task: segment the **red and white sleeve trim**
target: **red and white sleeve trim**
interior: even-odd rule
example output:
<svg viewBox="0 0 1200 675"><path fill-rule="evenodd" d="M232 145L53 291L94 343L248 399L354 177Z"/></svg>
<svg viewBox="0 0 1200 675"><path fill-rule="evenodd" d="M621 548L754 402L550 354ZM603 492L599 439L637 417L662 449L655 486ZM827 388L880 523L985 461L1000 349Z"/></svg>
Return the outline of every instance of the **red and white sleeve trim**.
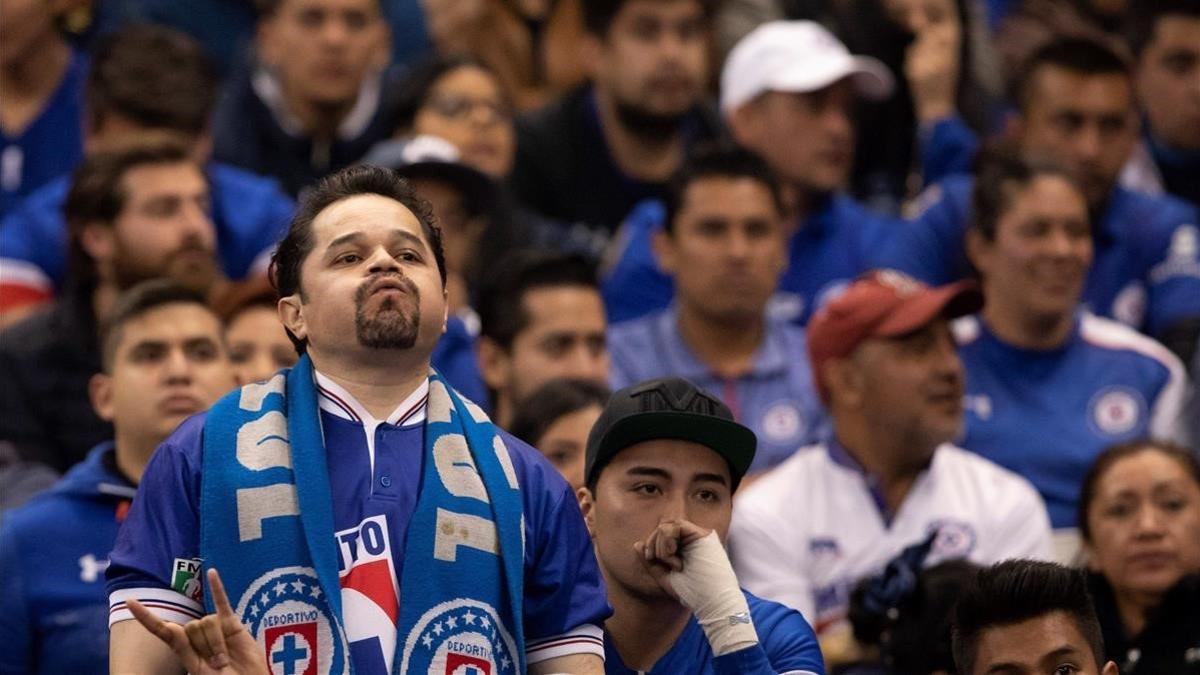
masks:
<svg viewBox="0 0 1200 675"><path fill-rule="evenodd" d="M552 637L527 641L526 648L526 658L528 665L559 657L578 654L594 654L604 659L603 631L600 627L590 624L585 624L563 634Z"/></svg>
<svg viewBox="0 0 1200 675"><path fill-rule="evenodd" d="M129 598L137 600L153 614L165 621L181 624L203 617L205 613L202 605L173 590L158 588L132 588L113 591L109 597L109 627L118 622L135 619L126 602Z"/></svg>

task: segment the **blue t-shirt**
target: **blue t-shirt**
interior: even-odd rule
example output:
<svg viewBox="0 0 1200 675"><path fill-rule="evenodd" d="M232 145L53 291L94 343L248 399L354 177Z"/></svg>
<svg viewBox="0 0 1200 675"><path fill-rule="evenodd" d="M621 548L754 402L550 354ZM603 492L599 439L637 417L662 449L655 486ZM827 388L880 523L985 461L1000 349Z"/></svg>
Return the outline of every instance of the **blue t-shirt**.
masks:
<svg viewBox="0 0 1200 675"><path fill-rule="evenodd" d="M1083 314L1066 343L1055 350L1039 351L1016 348L1001 341L975 316L954 325L967 382L965 437L959 445L982 455L1030 480L1043 496L1054 528L1067 528L1076 526L1076 506L1083 477L1097 456L1112 444L1148 437L1179 438L1187 386L1183 365L1165 347L1119 323Z"/></svg>
<svg viewBox="0 0 1200 675"><path fill-rule="evenodd" d="M321 403L320 417L326 448L337 547L345 624L355 672L361 675L387 675L395 646L407 530L417 502L424 458L424 399L418 396L412 405L377 424L341 389L318 378ZM525 537L525 632L530 663L562 654L563 643L591 641L599 653L599 629L610 612L589 536L572 490L541 453L504 432L499 432L509 450L524 499ZM177 566L200 557L200 504L204 414L186 420L159 448L146 470L133 508L117 539L108 573L109 608L120 621L126 597L175 604L159 616L181 622L201 614L201 604L177 591L199 592L197 588L173 588ZM362 419L375 426L370 444Z"/></svg>
<svg viewBox="0 0 1200 675"><path fill-rule="evenodd" d="M22 507L7 513L0 528L0 646L0 673L108 674L108 606L103 573L120 524L136 489L114 470L112 442L100 445L50 489Z"/></svg>
<svg viewBox="0 0 1200 675"><path fill-rule="evenodd" d="M824 675L824 663L815 633L800 613L781 604L764 600L743 590L759 640L757 646L715 658L706 636L694 617L688 623L670 650L648 671L648 675L763 675L781 673L803 673L813 675ZM634 675L638 672L625 666L606 632L605 637L605 672L609 675Z"/></svg>
<svg viewBox="0 0 1200 675"><path fill-rule="evenodd" d="M891 238L903 226L902 222L874 213L844 194L835 194L824 201L822 205L800 225L789 244L788 265L770 306L770 315L804 325L822 304L867 270L882 266L881 255ZM646 201L636 206L623 225L619 258L602 282L601 289L610 323L616 323L640 317L669 306L674 294L673 281L659 269L650 245L655 232L663 230L666 215L665 208L659 201Z"/></svg>
<svg viewBox="0 0 1200 675"><path fill-rule="evenodd" d="M82 94L89 62L83 53L73 53L64 76L41 112L17 136L9 136L0 128L0 218L14 209L21 199L52 179L72 170L83 156L82 125Z"/></svg>
<svg viewBox="0 0 1200 675"><path fill-rule="evenodd" d="M206 167L212 193L212 219L217 233L217 252L224 273L233 280L245 279L260 264L265 271L266 257L286 232L295 207L293 202L274 181L228 165L211 162ZM68 235L62 207L70 189L70 175L63 175L34 192L0 223L0 286L9 287L15 286L50 297L61 287L67 272ZM25 270L19 276L15 270Z"/></svg>
<svg viewBox="0 0 1200 675"><path fill-rule="evenodd" d="M1094 229L1094 259L1083 295L1083 303L1096 314L1114 319L1156 336L1178 319L1200 316L1200 230L1195 206L1168 196L1151 196L1116 187ZM904 228L904 235L894 239L886 264L937 286L969 276L971 268L965 253L965 236L971 222L971 199L974 177L959 175L931 188L922 199L929 204L922 214Z"/></svg>
<svg viewBox="0 0 1200 675"><path fill-rule="evenodd" d="M815 391L803 329L785 321L770 318L765 323L763 341L755 355L751 372L735 380L719 377L697 358L680 335L675 310L667 310L609 328L608 339L610 358L610 383L614 390L654 378L669 376L684 377L720 399L732 410L737 420L755 432L759 444L750 471L766 470L785 460L798 449L824 439L828 428L827 417Z"/></svg>

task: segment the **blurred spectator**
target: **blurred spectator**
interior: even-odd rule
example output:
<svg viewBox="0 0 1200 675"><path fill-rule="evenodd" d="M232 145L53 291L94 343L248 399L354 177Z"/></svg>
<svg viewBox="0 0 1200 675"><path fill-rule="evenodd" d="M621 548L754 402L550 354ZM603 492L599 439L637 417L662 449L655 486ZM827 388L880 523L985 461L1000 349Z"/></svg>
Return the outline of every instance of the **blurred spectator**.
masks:
<svg viewBox="0 0 1200 675"><path fill-rule="evenodd" d="M605 337L606 322L593 267L580 256L527 251L510 256L481 289L478 311L480 319L480 336L477 347L479 368L491 396L491 416L502 428L509 428L516 413L517 404L551 379L573 377L606 385L609 373L609 359Z"/></svg>
<svg viewBox="0 0 1200 675"><path fill-rule="evenodd" d="M967 423L962 445L1028 478L1044 496L1055 529L1073 528L1082 478L1097 455L1112 443L1149 436L1164 438L1177 437L1189 384L1180 360L1156 342L1120 324L1082 312L1079 301L1092 260L1093 241L1084 194L1069 173L1049 163L1038 163L997 152L982 161L973 201L974 223L967 240L969 255L980 276L987 302L979 316L962 320L955 328L967 376ZM1060 543L1069 549L1069 529Z"/></svg>
<svg viewBox="0 0 1200 675"><path fill-rule="evenodd" d="M161 279L136 286L119 300L104 331L102 370L89 381L90 400L97 414L114 424L115 439L100 443L52 489L5 516L0 532L0 666L2 673L108 673L108 613L103 574L118 531L145 467L158 445L188 416L204 410L235 385L222 340L220 322L197 292Z"/></svg>
<svg viewBox="0 0 1200 675"><path fill-rule="evenodd" d="M1030 58L1046 45L1064 38L1078 38L1098 42L1126 57L1125 44L1121 36L1121 26L1126 21L1129 0L1021 0L999 27L994 39L1011 92L1025 86L1022 81Z"/></svg>
<svg viewBox="0 0 1200 675"><path fill-rule="evenodd" d="M526 110L538 107L581 83L585 77L583 61L578 48L583 32L581 0L422 0L428 28L438 52L444 55L470 55L489 65L513 94L519 109Z"/></svg>
<svg viewBox="0 0 1200 675"><path fill-rule="evenodd" d="M759 443L751 473L767 470L790 456L798 448L817 441L826 420L815 392L808 363L797 356L806 350L802 328L767 316L766 307L787 262L787 234L780 186L764 162L744 149L712 147L693 155L676 179L668 195L668 227L653 236L659 266L675 279L675 297L671 308L610 328L611 386L621 388L652 378L672 376L684 377L720 399L734 411L734 417L754 431Z"/></svg>
<svg viewBox="0 0 1200 675"><path fill-rule="evenodd" d="M1155 192L1165 191L1200 205L1200 3L1196 0L1147 0L1133 4L1129 22L1130 43L1136 59L1135 76L1139 99L1144 115L1143 142L1122 175L1122 183L1132 188Z"/></svg>
<svg viewBox="0 0 1200 675"><path fill-rule="evenodd" d="M260 17L255 41L257 64L246 73L232 80L218 103L213 125L215 159L277 178L292 196L324 175L350 165L360 159L374 143L387 137L395 126L391 86L386 74L391 37L381 11L380 0L259 0Z"/></svg>
<svg viewBox="0 0 1200 675"><path fill-rule="evenodd" d="M89 448L112 436L111 426L96 416L88 400L88 379L101 368L96 326L107 317L119 293L144 280L166 276L200 293L208 292L217 278L215 228L207 215L211 191L202 170L180 145L163 144L89 156L76 172L64 210L70 227L71 267L61 296L46 309L0 333L0 440L16 444L22 456L64 471L84 458Z"/></svg>
<svg viewBox="0 0 1200 675"><path fill-rule="evenodd" d="M1066 671L1083 675L1118 675L1117 665L1104 660L1103 639L1083 572L1051 563L1022 560L1010 560L981 571L956 604L953 632L953 648L957 673L961 675L1059 673Z"/></svg>
<svg viewBox="0 0 1200 675"><path fill-rule="evenodd" d="M274 181L208 159L210 146L209 123L216 92L216 81L197 44L180 33L156 26L136 25L122 29L101 42L94 53L86 87L84 127L89 151L112 150L143 142L145 135L169 135L188 145L190 154L204 166L211 192L213 221L217 232L217 249L224 274L233 280L264 273L270 252L289 220L294 205ZM62 209L71 185L70 174L59 176L29 196L0 225L0 323L8 323L19 313L25 313L62 291L67 271L68 231Z"/></svg>
<svg viewBox="0 0 1200 675"><path fill-rule="evenodd" d="M877 267L885 243L901 224L873 214L844 193L852 162L855 132L850 113L858 97L879 98L889 94L893 83L885 67L873 59L854 57L829 33L813 22L773 22L754 30L732 52L722 74L722 111L738 144L764 158L782 183L788 209L796 229L790 243L787 266L771 308L774 317L805 323L822 302L869 268ZM671 284L656 265L651 252L653 233L663 227L664 215L660 205L650 203L642 205L629 219L620 257L603 284L613 324L665 307L672 297Z"/></svg>
<svg viewBox="0 0 1200 675"><path fill-rule="evenodd" d="M59 475L44 463L23 459L13 443L6 441L0 441L0 518L7 510L21 505L29 499L51 485L58 479Z"/></svg>
<svg viewBox="0 0 1200 675"><path fill-rule="evenodd" d="M5 0L0 6L0 107L0 218L11 211L19 200L53 178L72 169L82 154L81 122L81 92L88 61L82 54L73 52L56 25L65 3L46 0Z"/></svg>
<svg viewBox="0 0 1200 675"><path fill-rule="evenodd" d="M955 672L951 644L951 628L954 604L979 571L979 566L964 560L950 560L925 569L924 562L936 537L930 536L925 541L907 548L889 562L882 572L859 583L852 594L849 613L856 641L868 650L876 652L873 662L859 664L840 671L838 675L951 675Z"/></svg>
<svg viewBox="0 0 1200 675"><path fill-rule="evenodd" d="M1137 124L1131 79L1125 63L1113 52L1096 43L1082 40L1062 40L1049 44L1033 56L1022 77L1018 101L1020 111L1011 126L1018 151L1030 157L1051 157L1072 171L1083 190L1094 231L1095 260L1083 294L1084 303L1096 314L1117 319L1163 341L1178 354L1190 349L1200 331L1200 235L1195 227L1200 217L1195 206L1174 198L1136 193L1115 183L1137 140ZM902 237L896 237L889 263L929 283L945 283L971 274L963 243L971 218L972 177L957 175L930 189L922 199L928 206Z"/></svg>
<svg viewBox="0 0 1200 675"><path fill-rule="evenodd" d="M576 490L584 486L585 451L588 435L609 398L609 390L604 386L588 380L566 378L549 381L519 403L511 427L511 433L542 452Z"/></svg>
<svg viewBox="0 0 1200 675"><path fill-rule="evenodd" d="M856 281L815 316L808 329L810 360L834 427L831 440L802 449L746 490L736 505L731 533L731 551L739 577L750 591L798 609L815 624L827 659L835 662L854 655L842 650L849 632L847 615L851 592L860 579L877 572L901 550L934 535L926 566L961 557L982 565L1014 557L1049 558L1051 551L1049 522L1043 504L1028 481L950 443L962 430L963 371L950 334L949 320L976 310L981 302L980 293L967 283L931 288L888 269Z"/></svg>
<svg viewBox="0 0 1200 675"><path fill-rule="evenodd" d="M511 103L505 89L493 71L485 65L468 57L434 57L418 65L406 74L399 88L397 140L384 142L379 148L406 142L411 137L428 135L445 139L456 148L462 162L498 181L505 181L512 169L515 152L515 127Z"/></svg>
<svg viewBox="0 0 1200 675"><path fill-rule="evenodd" d="M668 179L681 165L690 144L717 136L719 123L703 102L708 74L708 16L702 0L585 0L583 10L587 33L581 44L593 83L519 120L517 156L512 181L516 196L528 207L577 231L562 234L597 254L637 202L663 196Z"/></svg>
<svg viewBox="0 0 1200 675"><path fill-rule="evenodd" d="M298 355L284 328L277 311L278 292L264 279L251 281L231 286L228 292L214 302L214 307L224 324L224 336L233 370L239 386L268 379L280 369L291 367L298 359Z"/></svg>
<svg viewBox="0 0 1200 675"><path fill-rule="evenodd" d="M1079 508L1079 521L1089 561L1091 589L1103 631L1107 657L1119 664L1123 675L1200 673L1200 660L1196 653L1200 643L1200 511L1200 463L1186 448L1156 441L1137 441L1108 449L1098 457L1085 478Z"/></svg>

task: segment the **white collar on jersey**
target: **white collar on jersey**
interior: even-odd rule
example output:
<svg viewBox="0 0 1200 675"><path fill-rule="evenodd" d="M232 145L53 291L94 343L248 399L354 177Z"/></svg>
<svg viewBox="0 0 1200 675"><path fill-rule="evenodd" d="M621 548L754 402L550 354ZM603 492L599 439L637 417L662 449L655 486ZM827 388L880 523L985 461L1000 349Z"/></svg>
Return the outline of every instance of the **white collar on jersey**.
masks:
<svg viewBox="0 0 1200 675"><path fill-rule="evenodd" d="M424 423L426 416L426 411L429 388L428 379L424 380L385 420L377 420L346 390L328 377L314 370L315 379L318 391L318 401L320 409L344 419L355 421L372 430L381 423L397 426L411 426Z"/></svg>

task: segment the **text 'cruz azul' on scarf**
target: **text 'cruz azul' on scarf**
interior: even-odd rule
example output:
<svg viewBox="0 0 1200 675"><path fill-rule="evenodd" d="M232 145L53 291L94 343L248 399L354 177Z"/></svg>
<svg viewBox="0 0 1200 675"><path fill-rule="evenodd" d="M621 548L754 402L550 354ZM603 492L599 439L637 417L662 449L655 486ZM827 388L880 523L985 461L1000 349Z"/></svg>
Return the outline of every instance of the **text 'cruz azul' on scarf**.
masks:
<svg viewBox="0 0 1200 675"><path fill-rule="evenodd" d="M285 648L321 673L353 673L342 613L331 496L312 365L308 356L268 381L244 386L215 404L205 420L200 553L205 567L219 570L239 618L268 655ZM502 674L524 673L523 593L524 559L523 505L511 457L491 421L474 403L460 397L436 371L430 373L421 488L405 542L399 627L393 671L402 674L452 673L458 666L487 663L480 671ZM464 614L483 618L478 623L455 620Z"/></svg>

